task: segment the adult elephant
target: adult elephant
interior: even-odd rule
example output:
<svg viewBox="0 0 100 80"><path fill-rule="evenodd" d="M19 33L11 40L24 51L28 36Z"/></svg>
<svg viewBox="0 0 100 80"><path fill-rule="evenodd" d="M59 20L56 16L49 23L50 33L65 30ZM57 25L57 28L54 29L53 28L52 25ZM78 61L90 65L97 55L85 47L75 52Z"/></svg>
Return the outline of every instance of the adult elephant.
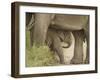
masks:
<svg viewBox="0 0 100 80"><path fill-rule="evenodd" d="M89 24L88 26L89 21L88 20L88 16L77 15L73 15L57 14L53 14L39 13L35 13L37 14L33 14L32 17L31 21L30 21L29 25L33 25L34 23L34 29L31 29L31 34L33 38L32 44L33 42L38 45L43 45L45 43L46 37L47 32L49 27L52 27L53 29L68 30L72 31L75 39L75 43L74 56L71 62L72 63L79 64L83 63L83 38L84 40L83 36L84 36L83 32L84 32L87 40L87 49L88 47L88 42L89 44L88 36L89 38L88 32ZM84 62L89 63L89 57L88 48L87 50L86 61ZM33 20L34 19L36 20Z"/></svg>

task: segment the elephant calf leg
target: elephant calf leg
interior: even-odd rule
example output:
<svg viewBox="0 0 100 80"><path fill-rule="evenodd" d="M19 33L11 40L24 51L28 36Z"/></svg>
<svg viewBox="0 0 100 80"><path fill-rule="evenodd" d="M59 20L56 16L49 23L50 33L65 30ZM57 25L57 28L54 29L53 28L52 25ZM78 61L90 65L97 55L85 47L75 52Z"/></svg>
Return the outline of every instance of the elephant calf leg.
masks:
<svg viewBox="0 0 100 80"><path fill-rule="evenodd" d="M74 55L71 61L71 64L82 64L83 62L83 36L81 31L77 32L74 32L75 41L74 54Z"/></svg>
<svg viewBox="0 0 100 80"><path fill-rule="evenodd" d="M59 57L60 61L61 64L65 64L63 52L60 42L59 38L56 38L53 43L53 45L54 49Z"/></svg>

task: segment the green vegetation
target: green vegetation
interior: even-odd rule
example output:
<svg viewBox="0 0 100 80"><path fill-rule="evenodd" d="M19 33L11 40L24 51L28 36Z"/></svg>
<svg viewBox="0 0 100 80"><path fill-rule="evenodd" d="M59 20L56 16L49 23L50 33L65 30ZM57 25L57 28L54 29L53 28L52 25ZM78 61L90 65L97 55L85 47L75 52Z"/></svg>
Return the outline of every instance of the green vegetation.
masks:
<svg viewBox="0 0 100 80"><path fill-rule="evenodd" d="M30 35L29 37L30 34L28 30L26 33L26 67L40 66L51 66L58 65L57 59L55 58L55 54L51 51L50 50L48 46L44 45L45 46L40 46L38 47L34 44L32 48L30 46Z"/></svg>

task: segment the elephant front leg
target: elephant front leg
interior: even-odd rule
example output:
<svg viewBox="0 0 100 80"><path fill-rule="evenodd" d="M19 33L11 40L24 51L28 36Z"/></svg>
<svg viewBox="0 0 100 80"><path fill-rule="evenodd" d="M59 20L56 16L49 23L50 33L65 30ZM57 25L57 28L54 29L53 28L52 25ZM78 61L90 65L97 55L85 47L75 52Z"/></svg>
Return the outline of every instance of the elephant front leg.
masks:
<svg viewBox="0 0 100 80"><path fill-rule="evenodd" d="M47 32L49 24L50 24L51 16L51 14L43 14L39 13L41 14L37 13L39 14L35 14L35 21L33 35L33 42L37 45L43 45L45 42Z"/></svg>
<svg viewBox="0 0 100 80"><path fill-rule="evenodd" d="M83 36L81 31L77 32L76 30L73 34L74 34L75 40L74 54L74 55L71 61L71 64L82 64L83 62Z"/></svg>

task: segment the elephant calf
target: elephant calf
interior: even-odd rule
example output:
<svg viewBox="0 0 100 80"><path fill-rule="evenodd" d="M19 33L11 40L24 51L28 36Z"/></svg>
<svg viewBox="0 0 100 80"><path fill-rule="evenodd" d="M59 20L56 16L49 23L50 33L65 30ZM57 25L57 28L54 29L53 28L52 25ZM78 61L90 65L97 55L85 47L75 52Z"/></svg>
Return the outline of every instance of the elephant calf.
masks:
<svg viewBox="0 0 100 80"><path fill-rule="evenodd" d="M61 65L62 64L65 64L63 52L63 49L61 48L67 48L71 45L72 41L71 36L71 32L69 31L58 30L52 29L48 29L46 39L45 43L46 41L46 43L52 51L56 52L60 60ZM63 43L67 43L63 45L61 43L63 42Z"/></svg>

